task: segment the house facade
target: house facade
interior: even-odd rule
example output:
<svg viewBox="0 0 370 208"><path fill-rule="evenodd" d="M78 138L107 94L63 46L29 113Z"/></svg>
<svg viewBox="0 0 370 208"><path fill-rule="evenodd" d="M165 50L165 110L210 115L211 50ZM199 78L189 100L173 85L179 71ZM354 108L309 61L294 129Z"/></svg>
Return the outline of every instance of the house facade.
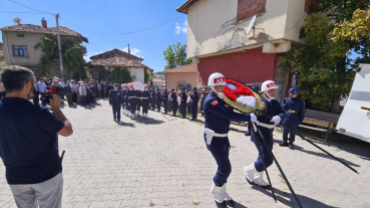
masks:
<svg viewBox="0 0 370 208"><path fill-rule="evenodd" d="M118 49L114 49L107 51L90 57L91 60L90 65L93 78L99 80L106 79L103 75L105 71L120 68L127 68L133 81L140 81L141 83L145 83L145 73L147 70L150 74L154 71L142 63L143 59Z"/></svg>
<svg viewBox="0 0 370 208"><path fill-rule="evenodd" d="M235 79L245 83L261 83L266 80L275 80L280 87L276 97L281 101L292 82L292 76L281 70L278 66L278 58L285 55L293 47L299 46L302 42L299 38L300 27L304 26L304 20L307 15L306 11L310 3L309 0L228 0L189 0L177 9L177 11L188 15L188 40L187 57L198 64L198 70L201 83L205 85L210 74L214 72L222 72L226 77ZM248 29L254 15L257 15L255 25L249 34L247 34Z"/></svg>
<svg viewBox="0 0 370 208"><path fill-rule="evenodd" d="M2 33L3 49L5 61L7 65L20 65L28 68L34 71L36 76L40 76L41 72L40 58L42 57L42 53L40 48L36 50L34 49L35 45L39 43L47 35L57 34L57 27L47 27L47 24L45 20L42 20L42 26L37 25L25 24L21 24L0 28L0 30ZM80 43L83 41L88 42L87 38L83 37L81 34L66 27L60 26L60 31L61 39L74 39ZM58 58L52 66L48 75L49 76L56 76L61 77L59 62ZM63 67L64 69L64 76L68 78L67 67Z"/></svg>
<svg viewBox="0 0 370 208"><path fill-rule="evenodd" d="M190 91L193 87L199 87L202 85L199 81L198 72L198 68L197 64L188 64L190 65L186 65L171 69L166 70L162 73L165 73L166 77L166 87L169 89L176 89L182 87L183 87Z"/></svg>

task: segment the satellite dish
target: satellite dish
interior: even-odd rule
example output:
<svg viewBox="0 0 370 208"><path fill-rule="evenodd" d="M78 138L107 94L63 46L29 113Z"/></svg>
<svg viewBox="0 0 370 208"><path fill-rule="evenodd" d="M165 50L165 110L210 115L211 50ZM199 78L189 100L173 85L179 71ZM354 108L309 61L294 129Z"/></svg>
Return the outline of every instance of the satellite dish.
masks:
<svg viewBox="0 0 370 208"><path fill-rule="evenodd" d="M247 34L248 36L253 28L254 28L256 19L256 15L254 16L253 16L252 20L249 25L247 32Z"/></svg>
<svg viewBox="0 0 370 208"><path fill-rule="evenodd" d="M19 24L21 23L21 19L19 18L14 18L13 21L14 23Z"/></svg>

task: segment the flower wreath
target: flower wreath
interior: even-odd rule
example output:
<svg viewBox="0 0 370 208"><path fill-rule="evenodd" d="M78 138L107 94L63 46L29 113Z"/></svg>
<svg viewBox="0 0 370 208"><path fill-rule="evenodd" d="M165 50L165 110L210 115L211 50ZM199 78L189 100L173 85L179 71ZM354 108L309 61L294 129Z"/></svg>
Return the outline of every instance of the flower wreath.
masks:
<svg viewBox="0 0 370 208"><path fill-rule="evenodd" d="M249 88L244 85L240 83L233 80L227 79L226 80L227 85L225 87L224 91L224 95L233 101L236 102L237 98L240 96L251 96L255 97L253 93Z"/></svg>

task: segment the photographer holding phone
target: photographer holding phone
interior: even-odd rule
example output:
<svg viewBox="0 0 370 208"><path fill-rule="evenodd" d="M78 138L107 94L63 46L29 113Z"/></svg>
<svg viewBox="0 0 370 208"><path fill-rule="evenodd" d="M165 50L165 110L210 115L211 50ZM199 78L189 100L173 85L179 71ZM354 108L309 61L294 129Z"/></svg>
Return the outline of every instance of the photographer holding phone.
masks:
<svg viewBox="0 0 370 208"><path fill-rule="evenodd" d="M9 66L1 71L1 80L7 92L6 97L0 101L0 154L6 169L6 178L18 207L38 207L42 208L51 207L61 207L61 203L63 187L63 181L61 161L59 156L57 147L53 139L56 134L67 137L73 133L72 126L60 110L61 98L54 94L50 100L50 106L56 116L53 116L47 108L33 105L29 100L33 89L33 72L25 67L17 66Z"/></svg>

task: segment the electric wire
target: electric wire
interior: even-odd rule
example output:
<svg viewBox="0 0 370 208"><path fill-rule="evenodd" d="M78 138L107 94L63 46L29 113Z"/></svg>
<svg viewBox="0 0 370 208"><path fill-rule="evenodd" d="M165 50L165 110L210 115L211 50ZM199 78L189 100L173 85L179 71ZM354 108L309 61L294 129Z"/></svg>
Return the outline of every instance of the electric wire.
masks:
<svg viewBox="0 0 370 208"><path fill-rule="evenodd" d="M56 14L48 12L47 12L40 10L35 9L22 4L12 0L9 0L9 1L19 5L27 8L35 11L42 12L48 14L56 15Z"/></svg>

